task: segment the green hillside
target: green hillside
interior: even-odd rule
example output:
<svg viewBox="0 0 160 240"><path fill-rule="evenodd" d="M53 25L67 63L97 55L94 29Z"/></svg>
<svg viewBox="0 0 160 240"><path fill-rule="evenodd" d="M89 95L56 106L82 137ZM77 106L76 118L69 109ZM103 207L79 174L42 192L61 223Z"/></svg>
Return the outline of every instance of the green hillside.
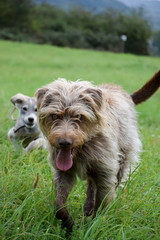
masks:
<svg viewBox="0 0 160 240"><path fill-rule="evenodd" d="M126 11L130 10L129 9L126 5L121 2L117 0L98 0L100 1L94 0L58 0L48 0L44 2L46 2L49 4L56 6L58 6L61 8L66 10L72 7L78 6L79 7L85 8L87 10L95 12L101 12L107 9L107 8L111 8ZM34 2L38 3L42 3L44 1L42 0L34 0Z"/></svg>
<svg viewBox="0 0 160 240"><path fill-rule="evenodd" d="M150 1L140 0L130 0L132 1L126 0L98 0L100 1L94 0L46 0L45 3L60 7L61 8L67 10L72 7L78 6L90 11L95 12L102 12L106 10L111 8L114 9L128 13L132 12L133 8L137 10L142 7L144 11L144 17L149 21L152 26L153 30L160 30L160 1L154 0ZM42 0L34 0L34 2L39 3L41 3L45 1Z"/></svg>
<svg viewBox="0 0 160 240"><path fill-rule="evenodd" d="M133 240L153 239L158 240L160 232L159 217L159 210L160 186L159 175L160 167L160 130L159 126L160 112L160 91L151 99L137 107L139 122L140 135L144 146L144 150L141 155L142 160L137 172L133 173L132 178L124 187L120 187L117 191L117 198L111 202L108 208L102 213L98 213L95 219L83 217L83 206L86 195L86 183L80 180L69 197L67 204L70 212L75 220L75 227L71 236L66 236L65 231L61 229L60 222L56 219L54 205L55 195L52 174L47 162L47 151L37 150L25 156L21 151L16 152L7 137L7 133L14 123L10 118L10 113L13 106L10 101L10 97L19 92L28 95L33 96L36 89L50 82L59 77L63 77L71 80L82 79L88 80L96 84L111 82L122 86L130 93L136 90L144 84L160 67L160 58L142 57L129 54L116 54L108 52L102 52L53 47L46 45L38 45L4 41L0 41L0 100L1 104L0 117L0 185L1 189L0 194L0 233L1 239L30 240L58 240L62 239L79 240L107 240L111 239L118 240L122 239ZM36 190L33 187L38 172L40 178Z"/></svg>

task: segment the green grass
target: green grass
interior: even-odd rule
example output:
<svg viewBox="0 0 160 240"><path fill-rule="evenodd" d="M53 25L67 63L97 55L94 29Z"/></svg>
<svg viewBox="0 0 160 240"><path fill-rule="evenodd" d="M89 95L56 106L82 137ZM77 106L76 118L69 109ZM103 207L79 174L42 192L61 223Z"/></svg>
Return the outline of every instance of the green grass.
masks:
<svg viewBox="0 0 160 240"><path fill-rule="evenodd" d="M21 152L15 152L13 147L7 138L7 133L14 123L9 116L12 106L10 101L10 97L20 92L26 95L33 96L36 89L46 84L59 77L64 77L71 80L82 79L92 81L96 84L111 82L116 83L124 87L124 89L131 93L141 87L160 67L160 59L158 58L136 56L128 54L120 54L53 47L45 45L38 45L0 41L0 100L1 104L0 119L0 220L0 239L23 239L27 240L34 239L41 239L45 240L52 239L67 239L65 231L61 229L60 223L55 217L55 210L54 203L55 195L52 174L47 162L47 151L37 150L26 156ZM140 135L145 149L141 155L142 160L137 172L133 174L132 181L129 181L124 188L119 188L117 192L117 197L104 212L98 213L95 219L83 217L83 206L86 194L85 182L79 180L69 197L67 202L68 208L76 223L72 235L69 239L80 240L122 240L120 239L128 240L159 239L160 232L160 129L160 91L153 98L137 107L139 122ZM41 176L36 190L33 188L37 173Z"/></svg>

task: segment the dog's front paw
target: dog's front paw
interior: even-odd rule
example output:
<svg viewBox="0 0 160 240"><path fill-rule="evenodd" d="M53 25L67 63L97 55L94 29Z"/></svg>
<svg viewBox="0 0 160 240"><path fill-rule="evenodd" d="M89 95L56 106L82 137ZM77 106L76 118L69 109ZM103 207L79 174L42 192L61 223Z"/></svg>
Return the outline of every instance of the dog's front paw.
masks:
<svg viewBox="0 0 160 240"><path fill-rule="evenodd" d="M75 224L76 223L72 220L73 221L67 221L63 222L63 220L61 224L62 228L66 228L67 235L68 233L70 235L72 233L73 227Z"/></svg>

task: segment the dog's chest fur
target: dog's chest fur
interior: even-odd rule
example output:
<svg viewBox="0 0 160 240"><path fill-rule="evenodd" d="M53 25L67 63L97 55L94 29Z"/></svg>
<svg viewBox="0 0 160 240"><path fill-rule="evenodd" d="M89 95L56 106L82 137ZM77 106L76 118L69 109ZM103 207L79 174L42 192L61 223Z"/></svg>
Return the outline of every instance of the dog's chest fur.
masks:
<svg viewBox="0 0 160 240"><path fill-rule="evenodd" d="M67 173L71 172L77 175L80 179L85 180L89 177L95 178L97 177L99 172L100 172L105 175L115 172L115 174L117 173L119 166L119 158L117 146L114 143L114 142L107 138L104 134L100 133L99 133L82 146L80 148L74 149L73 154L73 164L72 168ZM57 169L56 164L56 157L57 153L55 148L52 146L50 146L49 163L50 161L51 166L53 169ZM115 148L114 152L113 148Z"/></svg>

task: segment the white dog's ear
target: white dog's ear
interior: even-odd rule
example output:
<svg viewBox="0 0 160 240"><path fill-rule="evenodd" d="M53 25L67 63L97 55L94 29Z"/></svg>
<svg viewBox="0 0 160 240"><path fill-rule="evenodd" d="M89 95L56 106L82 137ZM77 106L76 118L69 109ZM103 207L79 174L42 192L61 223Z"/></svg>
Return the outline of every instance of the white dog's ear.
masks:
<svg viewBox="0 0 160 240"><path fill-rule="evenodd" d="M41 103L44 96L49 89L47 88L41 88L37 90L35 94L35 96L37 100L37 106L39 107Z"/></svg>
<svg viewBox="0 0 160 240"><path fill-rule="evenodd" d="M17 94L12 97L11 96L11 101L18 109L26 100L26 96L20 93Z"/></svg>

